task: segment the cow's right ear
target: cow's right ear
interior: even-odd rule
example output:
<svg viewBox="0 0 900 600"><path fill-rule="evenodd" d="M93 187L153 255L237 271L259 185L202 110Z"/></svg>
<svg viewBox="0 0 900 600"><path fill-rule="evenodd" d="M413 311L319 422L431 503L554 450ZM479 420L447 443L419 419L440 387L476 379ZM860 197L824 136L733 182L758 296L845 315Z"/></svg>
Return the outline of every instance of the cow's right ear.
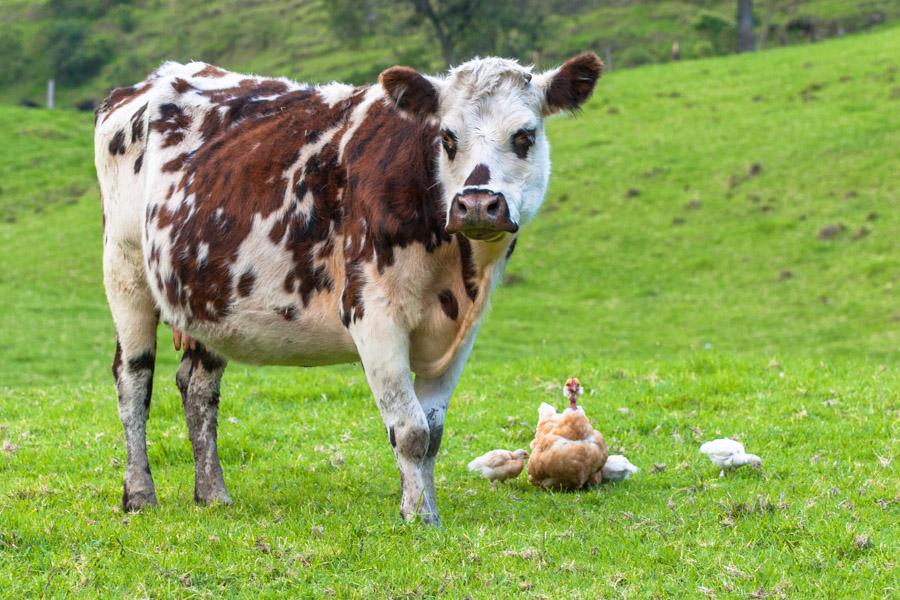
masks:
<svg viewBox="0 0 900 600"><path fill-rule="evenodd" d="M383 71L379 77L379 81L384 89L387 96L397 108L408 113L427 117L437 115L439 106L439 91L434 82L410 67L396 66Z"/></svg>

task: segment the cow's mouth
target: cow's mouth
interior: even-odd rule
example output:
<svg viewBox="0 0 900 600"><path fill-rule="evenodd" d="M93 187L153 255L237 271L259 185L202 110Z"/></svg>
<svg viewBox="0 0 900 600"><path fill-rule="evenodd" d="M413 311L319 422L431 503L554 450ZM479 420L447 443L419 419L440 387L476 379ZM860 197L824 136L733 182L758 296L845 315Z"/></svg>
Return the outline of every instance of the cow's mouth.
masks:
<svg viewBox="0 0 900 600"><path fill-rule="evenodd" d="M502 231L483 229L462 229L460 232L466 237L473 240L495 242L503 238L506 232Z"/></svg>

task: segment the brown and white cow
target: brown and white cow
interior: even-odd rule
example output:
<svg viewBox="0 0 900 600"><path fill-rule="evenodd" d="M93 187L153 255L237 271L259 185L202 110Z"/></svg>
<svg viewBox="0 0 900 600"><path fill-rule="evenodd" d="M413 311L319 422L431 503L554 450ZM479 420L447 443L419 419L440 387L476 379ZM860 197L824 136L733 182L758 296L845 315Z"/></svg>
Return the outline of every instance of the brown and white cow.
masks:
<svg viewBox="0 0 900 600"><path fill-rule="evenodd" d="M201 343L185 352L177 374L195 460L195 501L229 502L217 451L217 414L220 380L228 358L248 363L309 366L361 361L384 422L402 477L401 515L437 523L433 471L448 403L471 349L493 285L500 279L520 229L538 213L548 182L551 161L542 121L546 115L578 108L591 94L603 67L594 54L583 54L548 72L536 74L512 60L489 58L472 60L437 78L401 66L385 70L376 85L357 87L336 83L317 87L232 73L204 63L165 63L140 85L114 90L96 114L95 159L102 194L104 223L104 282L117 333L114 373L127 448L123 503L128 510L157 502L146 450L145 424L148 417L159 318Z"/></svg>

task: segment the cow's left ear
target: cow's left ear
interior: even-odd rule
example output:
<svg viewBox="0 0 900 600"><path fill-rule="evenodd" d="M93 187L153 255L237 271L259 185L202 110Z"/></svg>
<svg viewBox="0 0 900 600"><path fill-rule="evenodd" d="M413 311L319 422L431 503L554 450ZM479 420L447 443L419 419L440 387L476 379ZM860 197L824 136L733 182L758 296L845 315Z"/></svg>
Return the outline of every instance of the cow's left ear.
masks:
<svg viewBox="0 0 900 600"><path fill-rule="evenodd" d="M439 105L439 91L435 84L436 82L424 76L412 68L403 66L396 66L385 70L381 73L379 80L387 95L397 108L411 114L426 116L437 116Z"/></svg>
<svg viewBox="0 0 900 600"><path fill-rule="evenodd" d="M565 110L572 111L577 109L592 95L596 82L603 72L603 64L596 54L588 52L575 56L558 68L535 76L535 83L544 91L544 114L549 115Z"/></svg>

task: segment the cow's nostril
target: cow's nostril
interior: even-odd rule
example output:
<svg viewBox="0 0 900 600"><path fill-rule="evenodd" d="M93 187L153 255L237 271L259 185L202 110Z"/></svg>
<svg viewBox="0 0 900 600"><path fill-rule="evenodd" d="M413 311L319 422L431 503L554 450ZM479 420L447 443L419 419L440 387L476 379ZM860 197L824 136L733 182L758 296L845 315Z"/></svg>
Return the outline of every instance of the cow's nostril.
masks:
<svg viewBox="0 0 900 600"><path fill-rule="evenodd" d="M456 205L456 212L461 216L465 216L467 213L467 207L461 202L457 202Z"/></svg>
<svg viewBox="0 0 900 600"><path fill-rule="evenodd" d="M495 199L487 206L487 214L492 217L496 216L499 210L499 200Z"/></svg>

